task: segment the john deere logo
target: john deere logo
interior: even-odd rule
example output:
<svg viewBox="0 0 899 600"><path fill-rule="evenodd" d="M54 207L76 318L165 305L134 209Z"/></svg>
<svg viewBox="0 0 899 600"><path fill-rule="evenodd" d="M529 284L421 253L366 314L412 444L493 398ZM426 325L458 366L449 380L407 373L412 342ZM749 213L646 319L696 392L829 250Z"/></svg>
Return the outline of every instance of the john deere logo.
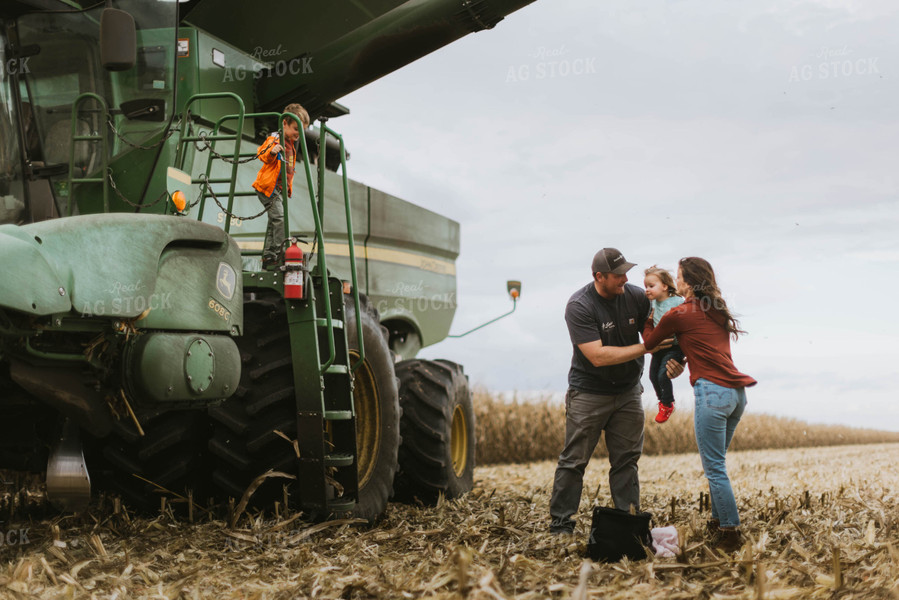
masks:
<svg viewBox="0 0 899 600"><path fill-rule="evenodd" d="M232 299L235 290L236 278L235 272L231 266L225 263L220 263L216 279L216 286L219 293L227 300Z"/></svg>

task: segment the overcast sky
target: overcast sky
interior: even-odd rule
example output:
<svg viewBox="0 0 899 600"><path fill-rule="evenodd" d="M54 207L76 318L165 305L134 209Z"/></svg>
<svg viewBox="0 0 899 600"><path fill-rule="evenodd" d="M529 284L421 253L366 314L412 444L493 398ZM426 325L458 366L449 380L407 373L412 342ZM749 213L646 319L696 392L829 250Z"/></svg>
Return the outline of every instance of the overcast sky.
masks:
<svg viewBox="0 0 899 600"><path fill-rule="evenodd" d="M656 263L674 270L678 258L696 254L712 262L726 298L750 334L732 346L736 365L760 382L748 391L750 410L831 423L899 430L896 302L899 297L899 79L899 5L894 0L865 2L538 0L487 31L472 35L342 99L353 113L334 122L352 150L351 177L460 221L463 251L457 263L459 305L453 329L463 331L512 308L504 289L507 278L524 281L517 313L480 332L425 349L421 356L448 358L464 364L471 380L494 391L563 393L572 351L563 317L566 300L590 280L591 255L602 246L618 247L632 263L631 281L642 287L642 270ZM692 394L686 376L674 388L681 407L692 407ZM655 406L655 398L647 379L644 404Z"/></svg>

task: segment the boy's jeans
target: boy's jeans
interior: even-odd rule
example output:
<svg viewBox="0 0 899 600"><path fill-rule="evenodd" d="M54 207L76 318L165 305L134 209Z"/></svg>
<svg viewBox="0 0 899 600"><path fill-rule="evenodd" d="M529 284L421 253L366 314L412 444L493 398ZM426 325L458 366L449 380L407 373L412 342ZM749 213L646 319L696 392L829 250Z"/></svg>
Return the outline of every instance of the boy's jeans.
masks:
<svg viewBox="0 0 899 600"><path fill-rule="evenodd" d="M581 500L584 471L603 430L610 461L609 486L615 507L627 511L632 503L639 510L639 484L637 463L643 450L645 417L641 402L642 386L638 382L632 389L616 395L603 395L569 389L566 398L566 426L565 443L555 473L553 490L550 503L551 531L572 532L576 522L571 518L577 511Z"/></svg>
<svg viewBox="0 0 899 600"><path fill-rule="evenodd" d="M265 196L262 192L257 191L257 196L260 201L267 210L268 221L265 236L263 255L263 260L267 262L276 260L280 257L284 240L284 218L283 207L280 190L275 189L270 197Z"/></svg>
<svg viewBox="0 0 899 600"><path fill-rule="evenodd" d="M727 388L701 378L693 385L695 398L694 421L696 439L703 468L709 484L712 513L712 518L718 519L721 527L737 527L740 523L737 506L725 465L725 455L734 434L735 429L743 414L746 404L745 388Z"/></svg>
<svg viewBox="0 0 899 600"><path fill-rule="evenodd" d="M651 382L656 393L658 400L667 406L671 406L674 402L673 387L672 380L668 377L666 367L668 360L673 359L682 364L684 360L684 354L677 344L668 349L654 353L651 360L649 373Z"/></svg>

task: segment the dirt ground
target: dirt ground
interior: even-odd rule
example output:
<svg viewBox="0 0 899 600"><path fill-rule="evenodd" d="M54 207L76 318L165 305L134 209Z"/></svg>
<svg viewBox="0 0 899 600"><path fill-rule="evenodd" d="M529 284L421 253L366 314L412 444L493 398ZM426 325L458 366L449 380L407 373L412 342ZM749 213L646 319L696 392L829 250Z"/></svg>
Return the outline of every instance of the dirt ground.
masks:
<svg viewBox="0 0 899 600"><path fill-rule="evenodd" d="M642 458L640 462L643 508L654 514L653 526L676 525L686 542L681 557L597 565L585 559L589 507L598 488L600 503L608 504L605 460L594 460L588 469L578 531L574 537L548 536L548 501L554 466L551 462L478 468L473 494L432 507L391 504L383 520L373 528L343 521L312 525L293 515L264 519L246 518L233 530L225 522L198 517L193 525L166 513L150 520L100 507L85 515L44 520L12 519L0 525L0 598L562 598L899 598L899 444L730 453L728 462L748 542L741 552L728 557L711 552L702 534L709 512L700 510L700 495L708 491L697 454Z"/></svg>

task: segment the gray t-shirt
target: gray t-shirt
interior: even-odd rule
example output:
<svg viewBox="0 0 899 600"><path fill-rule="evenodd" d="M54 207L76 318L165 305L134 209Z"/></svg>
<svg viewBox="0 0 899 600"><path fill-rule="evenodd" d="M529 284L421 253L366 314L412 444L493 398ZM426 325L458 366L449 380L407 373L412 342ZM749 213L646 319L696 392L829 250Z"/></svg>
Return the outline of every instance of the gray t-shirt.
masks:
<svg viewBox="0 0 899 600"><path fill-rule="evenodd" d="M628 390L638 383L642 375L644 362L643 356L621 364L599 367L593 366L580 350L577 345L600 340L604 346L627 346L640 343L640 337L650 309L650 303L642 289L629 283L625 285L624 292L610 301L600 296L592 282L572 295L566 307L565 317L573 347L573 355L568 379L569 387L585 392L603 394L617 394Z"/></svg>

